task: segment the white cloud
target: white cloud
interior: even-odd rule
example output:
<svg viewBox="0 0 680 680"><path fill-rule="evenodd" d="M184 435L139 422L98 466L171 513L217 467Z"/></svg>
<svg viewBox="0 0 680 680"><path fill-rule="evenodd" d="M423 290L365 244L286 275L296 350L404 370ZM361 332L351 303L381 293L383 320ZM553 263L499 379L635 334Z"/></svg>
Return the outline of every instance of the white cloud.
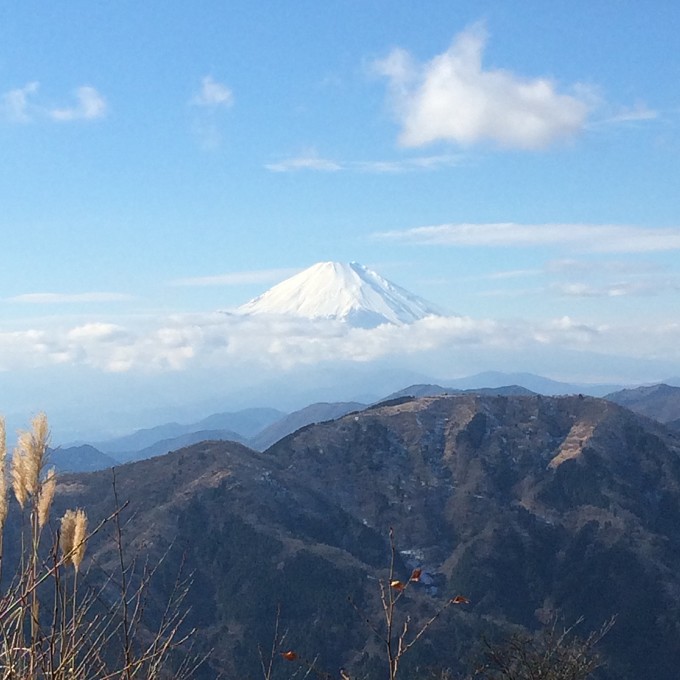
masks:
<svg viewBox="0 0 680 680"><path fill-rule="evenodd" d="M533 269L524 269L500 271L460 278L461 281L477 281L484 280L497 281L541 277L549 282L530 289L511 287L480 292L480 296L509 297L525 297L529 295L554 294L568 298L606 298L652 296L680 291L680 278L666 267L654 262L646 262L637 260L609 259L599 256L585 259L566 258L547 261L543 266Z"/></svg>
<svg viewBox="0 0 680 680"><path fill-rule="evenodd" d="M300 269L285 269L274 269L234 272L223 274L210 276L190 277L178 279L170 282L170 285L179 286L234 286L247 284L277 282L298 272Z"/></svg>
<svg viewBox="0 0 680 680"><path fill-rule="evenodd" d="M191 98L191 104L196 106L212 108L221 107L229 107L233 105L234 99L233 94L230 88L223 84L214 80L211 76L205 76L202 81L200 90Z"/></svg>
<svg viewBox="0 0 680 680"><path fill-rule="evenodd" d="M122 326L110 323L92 322L75 327L67 332L67 338L74 341L84 343L92 341L97 341L112 342L118 340L127 338L128 334Z"/></svg>
<svg viewBox="0 0 680 680"><path fill-rule="evenodd" d="M48 111L49 117L56 121L92 120L100 118L106 115L107 111L107 103L100 93L94 87L88 86L80 86L75 91L76 105L64 108L53 108Z"/></svg>
<svg viewBox="0 0 680 680"><path fill-rule="evenodd" d="M1 109L6 117L13 122L29 122L31 118L31 111L32 105L29 99L38 92L39 86L39 82L29 82L24 87L11 90L3 94L1 99L2 103Z"/></svg>
<svg viewBox="0 0 680 680"><path fill-rule="evenodd" d="M656 120L659 118L659 114L656 110L650 109L645 103L638 103L631 107L623 107L608 117L593 123L593 125L604 125L621 123L640 122Z"/></svg>
<svg viewBox="0 0 680 680"><path fill-rule="evenodd" d="M361 161L338 161L320 157L313 150L278 162L265 164L265 168L273 172L291 172L305 170L329 172L348 171L381 174L394 174L417 171L434 170L461 165L463 157L457 154L445 154L405 158L393 160Z"/></svg>
<svg viewBox="0 0 680 680"><path fill-rule="evenodd" d="M532 335L535 340L542 344L555 344L570 347L581 347L593 345L608 329L604 326L598 327L578 322L567 315L538 325L533 331Z"/></svg>
<svg viewBox="0 0 680 680"><path fill-rule="evenodd" d="M612 282L597 284L586 282L570 282L553 284L552 290L563 296L570 297L620 297L657 295L664 292L680 290L679 283L668 279L659 280L643 279L645 280L636 280Z"/></svg>
<svg viewBox="0 0 680 680"><path fill-rule="evenodd" d="M504 280L515 279L539 276L544 272L540 269L521 269L517 270L507 270L494 272L485 277L492 280Z"/></svg>
<svg viewBox="0 0 680 680"><path fill-rule="evenodd" d="M590 98L584 86L575 87L573 94L558 93L554 83L546 78L526 79L506 70L483 68L482 59L487 37L482 24L475 24L456 36L450 48L424 64L419 64L405 50L395 49L385 58L374 64L375 71L389 79L391 98L395 114L402 128L399 140L406 147L419 147L442 139L467 146L488 140L503 147L525 149L539 149L580 132L584 127L590 108Z"/></svg>
<svg viewBox="0 0 680 680"><path fill-rule="evenodd" d="M553 246L570 247L575 250L596 253L633 253L680 250L680 228L650 228L625 225L570 224L463 223L418 227L404 230L376 233L377 238L424 245L442 245L464 247L520 247Z"/></svg>
<svg viewBox="0 0 680 680"><path fill-rule="evenodd" d="M36 119L45 118L60 122L68 122L78 120L93 120L105 116L107 112L107 103L103 97L95 88L88 85L80 86L74 90L76 102L75 106L67 107L60 107L50 106L36 101L39 88L39 82L30 82L23 87L8 91L1 96L0 110L9 121L16 122L30 122Z"/></svg>
<svg viewBox="0 0 680 680"><path fill-rule="evenodd" d="M453 167L461 165L463 161L463 156L456 154L439 154L441 155L422 156L386 161L359 161L348 163L349 168L364 172L381 174L388 173L398 173L427 170L435 170L448 167Z"/></svg>
<svg viewBox="0 0 680 680"><path fill-rule="evenodd" d="M201 148L206 151L215 151L222 145L223 135L219 121L218 111L229 108L234 104L234 97L230 88L223 84L214 80L211 76L205 76L202 81L200 90L190 99L189 104L194 108L194 112L191 129Z"/></svg>
<svg viewBox="0 0 680 680"><path fill-rule="evenodd" d="M58 293L34 293L17 295L7 298L8 302L35 304L71 304L126 301L132 299L132 296L126 294L106 292L91 292L87 293L66 294Z"/></svg>
<svg viewBox="0 0 680 680"><path fill-rule="evenodd" d="M632 260L610 260L599 258L587 259L562 258L548 261L545 268L548 273L569 274L576 272L591 275L598 275L603 273L622 275L663 274L668 269L655 262L650 261Z"/></svg>
<svg viewBox="0 0 680 680"><path fill-rule="evenodd" d="M106 372L117 373L136 370L145 372L176 371L187 367L197 348L201 348L202 328L190 322L178 324L171 319L166 319L158 328L127 328L118 324L98 322L87 323L65 331L58 335L61 353L70 356L73 363L89 366Z"/></svg>
<svg viewBox="0 0 680 680"><path fill-rule="evenodd" d="M265 164L265 168L273 172L287 172L305 170L310 170L328 172L335 172L343 169L343 165L335 161L319 157L313 149L298 156L289 158L278 162Z"/></svg>
<svg viewBox="0 0 680 680"><path fill-rule="evenodd" d="M354 329L338 321L256 316L216 313L161 318L134 325L96 321L59 329L38 329L0 333L0 370L58 365L86 366L109 373L131 372L148 373L245 366L252 367L252 379L274 371L341 361L363 363L387 359L427 356L432 352L452 357L461 352L531 352L532 348L543 347L555 352L566 350L586 350L642 358L658 354L658 344L663 342L667 358L680 359L680 325L631 324L614 326L596 325L570 317L534 322L519 320L506 321L456 316L427 318L407 326L384 325L371 329Z"/></svg>

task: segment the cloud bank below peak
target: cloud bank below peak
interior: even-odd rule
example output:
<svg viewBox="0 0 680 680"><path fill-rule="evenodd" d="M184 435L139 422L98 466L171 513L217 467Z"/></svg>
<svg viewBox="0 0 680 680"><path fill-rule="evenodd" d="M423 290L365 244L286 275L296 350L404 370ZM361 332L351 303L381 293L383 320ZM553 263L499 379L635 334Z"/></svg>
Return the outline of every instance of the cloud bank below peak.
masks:
<svg viewBox="0 0 680 680"><path fill-rule="evenodd" d="M451 371L466 372L461 357L472 352L493 369L496 355L531 356L538 351L552 355L554 366L559 366L561 353L568 351L591 352L628 357L631 364L656 355L680 366L680 325L675 323L650 324L642 328L637 324L597 324L567 316L539 321L475 318L464 316L430 316L406 325L383 324L373 328L356 328L337 320L213 313L138 319L113 323L101 321L0 333L0 371L12 373L52 366L95 369L104 373L153 374L246 367L253 381L275 371L342 361L360 364L388 359L396 361L417 360Z"/></svg>

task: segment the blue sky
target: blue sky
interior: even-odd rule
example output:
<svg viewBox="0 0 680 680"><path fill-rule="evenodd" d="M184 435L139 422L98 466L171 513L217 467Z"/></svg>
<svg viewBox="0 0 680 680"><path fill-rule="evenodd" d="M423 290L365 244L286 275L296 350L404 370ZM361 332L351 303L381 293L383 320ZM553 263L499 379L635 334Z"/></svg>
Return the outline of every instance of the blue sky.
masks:
<svg viewBox="0 0 680 680"><path fill-rule="evenodd" d="M125 410L125 390L134 389L147 402L199 398L206 371L246 388L245 378L324 362L324 352L356 364L408 355L411 370L448 378L484 369L529 370L562 378L644 382L680 374L679 160L680 4L668 1L487 1L414 3L360 0L316 2L97 2L78 0L50 5L30 1L0 6L0 310L0 374L5 412L55 407L57 393L103 389L113 396L100 408ZM296 271L322 260L358 261L452 313L449 326L357 338L346 336L311 353L310 329L226 327L213 312L239 305Z"/></svg>

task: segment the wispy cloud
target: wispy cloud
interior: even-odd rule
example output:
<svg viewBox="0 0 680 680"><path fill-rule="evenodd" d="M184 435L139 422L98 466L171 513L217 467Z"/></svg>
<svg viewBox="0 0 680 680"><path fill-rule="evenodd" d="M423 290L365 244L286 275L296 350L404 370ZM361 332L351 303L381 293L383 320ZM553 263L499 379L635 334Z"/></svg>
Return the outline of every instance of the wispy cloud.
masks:
<svg viewBox="0 0 680 680"><path fill-rule="evenodd" d="M599 257L586 259L562 258L550 260L545 265L546 272L554 274L565 274L582 273L590 275L615 274L620 276L624 275L663 274L667 268L658 263L650 261L643 261L639 259L604 259Z"/></svg>
<svg viewBox="0 0 680 680"><path fill-rule="evenodd" d="M81 86L74 91L76 102L74 106L62 108L53 108L48 110L49 117L56 121L92 120L100 118L106 115L107 111L107 103L100 93L94 87L88 86Z"/></svg>
<svg viewBox="0 0 680 680"><path fill-rule="evenodd" d="M458 154L444 154L396 159L392 160L360 161L339 161L321 157L314 151L310 151L303 154L276 162L266 164L265 168L273 172L293 172L302 170L328 172L348 171L352 172L380 174L397 174L401 173L434 170L462 165L463 156Z"/></svg>
<svg viewBox="0 0 680 680"><path fill-rule="evenodd" d="M222 83L216 81L209 75L202 78L200 90L194 94L189 103L195 106L210 108L218 108L220 107L227 108L233 105L234 101L233 92L229 87Z"/></svg>
<svg viewBox="0 0 680 680"><path fill-rule="evenodd" d="M233 286L274 282L282 280L298 272L300 269L282 269L256 270L252 271L232 272L223 274L206 276L181 278L171 281L169 285L178 286L194 286L198 287L209 286Z"/></svg>
<svg viewBox="0 0 680 680"><path fill-rule="evenodd" d="M388 79L394 113L401 126L400 143L408 147L417 147L442 140L468 145L490 141L503 147L523 149L540 149L583 130L590 108L590 97L588 89L580 85L574 87L571 94L560 93L554 83L547 78L528 79L506 70L484 68L482 59L487 40L486 30L482 24L475 24L456 36L450 48L424 64L419 63L404 49L396 49L374 64L374 71Z"/></svg>
<svg viewBox="0 0 680 680"><path fill-rule="evenodd" d="M621 297L657 295L669 291L675 291L680 290L680 284L676 281L665 279L660 280L650 279L622 281L596 284L588 282L578 282L556 283L552 285L552 290L560 295L567 297Z"/></svg>
<svg viewBox="0 0 680 680"><path fill-rule="evenodd" d="M265 168L273 172L291 172L305 170L328 172L335 172L343 169L343 165L335 161L320 157L312 150L297 156L289 158L276 162L265 164Z"/></svg>
<svg viewBox="0 0 680 680"><path fill-rule="evenodd" d="M88 292L84 293L67 294L63 293L34 293L22 294L6 298L7 301L15 303L40 304L74 304L91 303L114 302L125 301L133 299L131 295L119 293L107 292Z"/></svg>
<svg viewBox="0 0 680 680"><path fill-rule="evenodd" d="M351 162L347 164L348 169L358 170L356 171L381 174L384 173L399 173L419 171L434 170L462 165L464 161L464 157L459 154L439 154L441 155L422 156L386 161L363 161Z"/></svg>
<svg viewBox="0 0 680 680"><path fill-rule="evenodd" d="M222 145L223 139L222 127L219 115L220 112L233 106L234 102L234 96L232 90L226 85L215 80L211 75L202 78L201 85L197 92L190 98L189 103L194 112L191 126L191 130L201 148L207 151L214 151Z"/></svg>
<svg viewBox="0 0 680 680"><path fill-rule="evenodd" d="M602 253L635 253L676 250L680 249L680 228L650 228L625 225L569 224L463 223L420 227L374 234L378 239L425 245L441 245L463 247L511 247L562 246L585 252Z"/></svg>
<svg viewBox="0 0 680 680"><path fill-rule="evenodd" d="M39 86L39 82L29 82L25 86L11 90L2 94L1 100L2 104L0 109L6 118L12 122L21 122L23 123L31 121L31 114L33 105L31 101L32 97L37 93Z"/></svg>
<svg viewBox="0 0 680 680"><path fill-rule="evenodd" d="M105 99L94 87L87 85L77 87L74 91L75 104L71 106L54 106L38 100L39 84L36 80L20 88L13 89L0 95L0 110L6 119L12 122L28 123L34 120L47 119L59 122L68 122L82 120L92 120L100 118L106 115L108 107Z"/></svg>
<svg viewBox="0 0 680 680"><path fill-rule="evenodd" d="M638 103L631 107L622 107L607 117L591 122L590 126L598 126L638 122L645 122L659 119L659 112L649 108L645 103Z"/></svg>
<svg viewBox="0 0 680 680"><path fill-rule="evenodd" d="M599 255L582 259L568 258L547 261L543 266L533 269L526 269L499 271L461 278L462 281L503 281L532 278L539 280L534 288L505 287L501 289L480 291L479 295L485 297L522 297L547 294L570 298L608 298L650 296L680 291L680 278L657 263L634 260L612 260Z"/></svg>
<svg viewBox="0 0 680 680"><path fill-rule="evenodd" d="M516 279L539 276L539 275L543 274L543 270L539 269L522 269L518 270L508 270L493 272L485 277L491 280L503 280Z"/></svg>

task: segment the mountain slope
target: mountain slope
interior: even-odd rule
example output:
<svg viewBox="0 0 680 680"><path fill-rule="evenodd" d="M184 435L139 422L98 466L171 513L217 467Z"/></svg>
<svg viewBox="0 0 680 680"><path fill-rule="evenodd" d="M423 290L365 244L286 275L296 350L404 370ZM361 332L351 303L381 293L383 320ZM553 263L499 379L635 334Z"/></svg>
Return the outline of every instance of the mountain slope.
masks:
<svg viewBox="0 0 680 680"><path fill-rule="evenodd" d="M238 434L230 430L201 430L194 432L190 432L168 439L156 442L153 444L137 451L121 452L117 454L121 463L125 463L143 460L153 457L163 455L192 445L204 441L232 441L245 444L245 440Z"/></svg>
<svg viewBox="0 0 680 680"><path fill-rule="evenodd" d="M386 401L403 397L428 397L469 393L502 396L528 396L536 393L524 387L516 385L507 385L496 387L483 387L468 389L448 388L433 384L417 384L397 391L391 394L382 401Z"/></svg>
<svg viewBox="0 0 680 680"><path fill-rule="evenodd" d="M592 396L601 397L619 388L617 385L593 384L584 383L580 384L566 383L530 373L507 373L495 371L489 371L458 379L448 381L451 386L465 390L485 387L490 388L502 387L508 385L515 385L523 387L535 393L551 396L555 396L580 393Z"/></svg>
<svg viewBox="0 0 680 680"><path fill-rule="evenodd" d="M619 664L615 677L673 678L680 655L675 639L680 602L677 598L680 537L680 449L677 437L602 400L574 397L561 399L537 397L498 398L463 396L420 400L376 408L298 432L269 449L292 477L305 475L314 488L375 527L396 526L412 554L417 554L477 603L476 610L530 626L551 610L560 609L569 620L584 615L591 626L615 613L620 620L605 643Z"/></svg>
<svg viewBox="0 0 680 680"><path fill-rule="evenodd" d="M208 431L231 431L230 436L220 436L215 438L241 441L255 435L263 429L285 416L284 412L271 408L250 408L239 411L212 414L195 423L183 424L172 422L138 430L128 435L94 444L98 449L114 455L119 454L125 460L137 459L133 454L157 446L164 447L166 442L177 438L177 445L173 448L179 448L199 441L194 434L199 432ZM187 436L186 440L180 439Z"/></svg>
<svg viewBox="0 0 680 680"><path fill-rule="evenodd" d="M277 421L287 414L274 408L258 407L260 408L249 408L234 412L216 413L204 418L193 425L192 430L231 430L246 439L255 435L271 424Z"/></svg>
<svg viewBox="0 0 680 680"><path fill-rule="evenodd" d="M337 319L359 327L373 327L383 323L408 324L438 312L431 304L383 278L375 272L357 263L322 262L314 265L277 285L239 308L241 314L281 314L314 319Z"/></svg>
<svg viewBox="0 0 680 680"><path fill-rule="evenodd" d="M195 575L189 624L197 627L201 647L211 651L204 677L257 675L259 646L270 646L278 602L289 646L334 674L341 665L352 670L351 675L377 677L382 671L371 636L347 601L348 594L363 605L370 619L381 614L375 577L384 576L389 557L387 530L393 526L399 549L397 572L406 576L414 566L422 567L428 581L410 591L404 603L414 622L429 614L445 596L461 592L473 600L470 608L447 611L412 657L412 663L458 668L481 636L516 624L532 630L557 610L568 623L584 615L585 633L616 613L618 622L602 644L611 666L605 678L675 680L680 659L680 439L662 426L607 401L585 397L493 396L468 394L408 400L374 406L331 422L310 425L287 436L261 454L231 442L207 442L161 457L119 468L116 488L122 501L130 499L132 516L127 524L133 547L157 561L166 553L154 599L159 599L181 561ZM56 497L61 507L86 506L94 524L112 510L111 473L63 477ZM104 542L92 545L95 565L105 565L116 558Z"/></svg>
<svg viewBox="0 0 680 680"><path fill-rule="evenodd" d="M89 445L85 444L83 445L51 449L49 452L49 461L50 465L54 465L58 472L86 472L114 467L120 464L120 460L113 457Z"/></svg>
<svg viewBox="0 0 680 680"><path fill-rule="evenodd" d="M357 402L337 402L329 403L321 402L310 405L285 416L260 432L248 442L250 446L260 451L264 450L285 436L309 424L332 420L343 416L348 413L364 409L367 405Z"/></svg>
<svg viewBox="0 0 680 680"><path fill-rule="evenodd" d="M680 419L680 387L675 387L663 384L654 385L622 390L609 394L605 398L629 409L663 423L669 424Z"/></svg>

